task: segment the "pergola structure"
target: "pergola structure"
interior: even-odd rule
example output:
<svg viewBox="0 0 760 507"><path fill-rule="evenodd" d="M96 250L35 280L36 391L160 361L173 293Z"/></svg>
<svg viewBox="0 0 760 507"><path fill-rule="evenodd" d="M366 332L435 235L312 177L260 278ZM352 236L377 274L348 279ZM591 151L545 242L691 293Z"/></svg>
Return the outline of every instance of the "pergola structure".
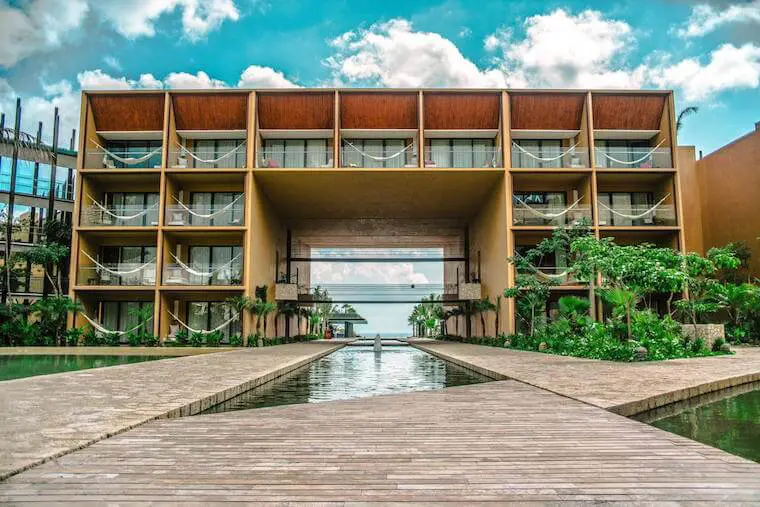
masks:
<svg viewBox="0 0 760 507"><path fill-rule="evenodd" d="M331 313L328 319L328 325L341 324L344 326L344 337L355 337L354 326L358 324L366 324L369 322L354 310L346 312L335 312Z"/></svg>

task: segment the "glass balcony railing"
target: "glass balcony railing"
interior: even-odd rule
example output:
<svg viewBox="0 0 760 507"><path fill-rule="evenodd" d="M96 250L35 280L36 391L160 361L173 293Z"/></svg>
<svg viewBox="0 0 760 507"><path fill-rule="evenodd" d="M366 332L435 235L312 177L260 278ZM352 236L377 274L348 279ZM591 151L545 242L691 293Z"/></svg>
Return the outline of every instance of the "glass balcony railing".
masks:
<svg viewBox="0 0 760 507"><path fill-rule="evenodd" d="M151 206L135 205L115 206L117 207L96 206L94 205L83 207L81 220L83 226L123 227L140 226L158 226L158 203Z"/></svg>
<svg viewBox="0 0 760 507"><path fill-rule="evenodd" d="M596 167L601 168L673 168L670 148L629 148L625 149L617 148L603 148L597 147L595 150L595 159Z"/></svg>
<svg viewBox="0 0 760 507"><path fill-rule="evenodd" d="M628 205L624 206L616 205L610 206L600 201L598 206L599 218L599 225L606 226L673 226L677 225L675 206L670 204L660 204L653 208L651 205Z"/></svg>
<svg viewBox="0 0 760 507"><path fill-rule="evenodd" d="M496 147L477 149L456 148L448 149L435 147L426 149L425 154L425 167L460 168L494 168L502 166L501 151Z"/></svg>
<svg viewBox="0 0 760 507"><path fill-rule="evenodd" d="M203 148L172 150L169 154L169 168L194 168L201 169L224 168L246 168L246 147L244 142L242 144L225 148Z"/></svg>
<svg viewBox="0 0 760 507"><path fill-rule="evenodd" d="M44 227L36 225L27 225L29 224L18 225L14 224L12 227L12 242L21 243L26 243L33 244L45 240L45 232ZM6 230L4 225L0 229L0 241L4 241L6 237Z"/></svg>
<svg viewBox="0 0 760 507"><path fill-rule="evenodd" d="M163 278L163 285L170 285L207 286L234 286L242 284L242 262L239 258L234 262L217 265L188 265L181 263L168 264L164 267Z"/></svg>
<svg viewBox="0 0 760 507"><path fill-rule="evenodd" d="M359 151L355 148L349 147L344 147L341 151L341 167L350 168L413 168L418 167L417 156L417 152L413 147L408 149L366 149Z"/></svg>
<svg viewBox="0 0 760 507"><path fill-rule="evenodd" d="M567 266L562 267L552 266L538 266L527 269L522 269L518 270L518 274L528 275L532 275L540 279L551 282L557 285L574 285L580 283L575 276Z"/></svg>
<svg viewBox="0 0 760 507"><path fill-rule="evenodd" d="M80 266L78 274L79 285L94 286L146 286L155 285L156 279L156 265L154 261L148 263L123 263Z"/></svg>
<svg viewBox="0 0 760 507"><path fill-rule="evenodd" d="M590 223L591 221L591 213L590 206L586 205L577 205L569 209L566 207L553 205L539 204L534 204L524 205L517 203L513 203L513 225L518 226L562 226L577 223L584 219Z"/></svg>
<svg viewBox="0 0 760 507"><path fill-rule="evenodd" d="M125 168L160 168L162 165L162 146L150 149L128 150L87 150L85 158L85 168L91 169L104 168L116 169Z"/></svg>
<svg viewBox="0 0 760 507"><path fill-rule="evenodd" d="M268 149L264 149L259 158L257 167L262 168L330 168L334 167L334 160L332 148L326 148L314 147L316 148L278 150Z"/></svg>
<svg viewBox="0 0 760 507"><path fill-rule="evenodd" d="M516 168L536 168L540 169L547 168L584 168L589 167L589 163L587 150L576 148L570 151L566 148L543 148L519 146L515 145L512 147L511 160L511 167Z"/></svg>
<svg viewBox="0 0 760 507"><path fill-rule="evenodd" d="M244 207L242 200L238 200L234 205L195 205L191 204L167 206L165 220L167 226L240 226L244 225Z"/></svg>

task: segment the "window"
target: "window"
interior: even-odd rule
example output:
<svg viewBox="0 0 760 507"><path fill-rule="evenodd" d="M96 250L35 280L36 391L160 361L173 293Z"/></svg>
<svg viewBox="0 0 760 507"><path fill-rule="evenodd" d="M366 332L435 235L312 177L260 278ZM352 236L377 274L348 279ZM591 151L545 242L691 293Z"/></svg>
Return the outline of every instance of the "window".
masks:
<svg viewBox="0 0 760 507"><path fill-rule="evenodd" d="M242 247L238 246L190 246L188 252L188 263L193 269L202 273L213 273L208 276L190 274L190 285L239 285L242 281Z"/></svg>
<svg viewBox="0 0 760 507"><path fill-rule="evenodd" d="M513 195L514 225L561 225L566 223L567 219L567 215L563 215L554 218L541 216L540 213L552 214L565 210L567 206L565 192L515 192Z"/></svg>
<svg viewBox="0 0 760 507"><path fill-rule="evenodd" d="M194 192L190 194L190 201L192 209L196 212L202 214L211 214L221 210L229 206L224 212L218 214L211 218L200 217L190 214L189 218L191 225L218 225L222 226L239 225L243 225L243 200L239 198L242 193L232 192Z"/></svg>
<svg viewBox="0 0 760 507"><path fill-rule="evenodd" d="M327 139L269 139L264 140L262 165L266 167L303 168L316 167L332 167L333 159Z"/></svg>
<svg viewBox="0 0 760 507"><path fill-rule="evenodd" d="M145 308L153 308L153 302L117 301L101 302L101 321L106 329L114 331L129 331L139 324L138 312ZM152 333L153 317L147 322L148 331Z"/></svg>
<svg viewBox="0 0 760 507"><path fill-rule="evenodd" d="M601 204L599 207L599 225L628 226L653 225L653 214L648 214L640 218L632 219L612 212L607 208L611 208L621 214L626 215L636 215L645 211L654 204L654 197L653 193L647 192L600 192L598 198Z"/></svg>
<svg viewBox="0 0 760 507"><path fill-rule="evenodd" d="M106 146L107 150L122 158L133 158L140 159L163 145L160 140L130 140L128 141L109 141ZM149 168L160 167L162 163L162 159L161 152L159 151L146 160L133 164L127 165L120 161L107 156L105 157L117 168Z"/></svg>
<svg viewBox="0 0 760 507"><path fill-rule="evenodd" d="M415 154L412 147L407 148L413 141L409 139L352 139L343 141L343 167L386 168L416 167Z"/></svg>
<svg viewBox="0 0 760 507"><path fill-rule="evenodd" d="M156 258L156 246L103 246L100 250L100 254L101 262L107 266L119 266L120 270L130 270L127 268L136 268L150 262L155 262ZM155 284L155 269L146 268L132 273L118 276L105 272L100 273L100 279L98 283L104 285L132 285L134 286Z"/></svg>
<svg viewBox="0 0 760 507"><path fill-rule="evenodd" d="M202 159L207 160L218 160L215 162L202 162L188 156L188 161L193 168L240 168L245 167L246 161L246 149L240 145L245 140L237 139L227 139L211 140L194 140L193 154Z"/></svg>
<svg viewBox="0 0 760 507"><path fill-rule="evenodd" d="M555 160L541 160L544 159L551 159L557 157L561 154L563 149L561 140L533 140L522 139L513 141L524 150L514 149L512 155L513 159L512 166L519 168L556 168L563 167L563 164L568 166L571 164L564 164L563 160L565 157L556 158Z"/></svg>
<svg viewBox="0 0 760 507"><path fill-rule="evenodd" d="M652 167L652 160L651 156L647 157L643 160L638 160L652 148L647 141L624 140L597 140L596 146L600 153L597 157L596 163L597 167L607 168L616 167ZM622 161L617 162L609 157Z"/></svg>
<svg viewBox="0 0 760 507"><path fill-rule="evenodd" d="M106 207L113 209L115 214L125 216L135 215L142 211L151 208L148 212L132 218L121 219L104 215L104 219L107 218L114 220L112 225L129 226L154 226L158 224L158 209L159 193L135 192L107 192L104 197Z"/></svg>
<svg viewBox="0 0 760 507"><path fill-rule="evenodd" d="M199 329L209 331L222 325L233 317L234 313L233 309L227 304L223 302L187 302L186 307L188 319L188 327L195 329ZM225 338L229 339L230 336L241 333L240 322L240 318L231 322L219 330Z"/></svg>
<svg viewBox="0 0 760 507"><path fill-rule="evenodd" d="M427 158L424 164L429 167L474 168L494 167L498 166L499 162L495 148L493 139L431 139Z"/></svg>

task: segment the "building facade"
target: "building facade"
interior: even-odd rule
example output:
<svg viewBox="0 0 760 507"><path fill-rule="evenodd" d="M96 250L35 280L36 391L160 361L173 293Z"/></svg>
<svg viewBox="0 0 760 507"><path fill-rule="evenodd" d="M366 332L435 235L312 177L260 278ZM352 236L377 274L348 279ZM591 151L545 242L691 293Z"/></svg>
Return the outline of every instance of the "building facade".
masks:
<svg viewBox="0 0 760 507"><path fill-rule="evenodd" d="M18 153L13 199L11 253L23 251L44 239L44 225L47 219L51 193L53 193L53 210L56 220L71 225L74 208L74 189L76 177L77 153L73 148L72 138L72 149L57 148L55 179L51 181L52 170L48 153L53 149L48 146L41 150L21 149ZM25 275L17 280L18 285L11 287L10 296L18 302L29 302L42 296L45 288L44 271L41 266L34 266L27 262L26 266L16 266L22 269ZM13 151L12 146L0 143L0 210L4 221L8 219L9 212L8 208L11 197L11 169L13 161ZM6 230L3 226L0 231L0 260L4 264ZM67 272L63 274L64 291L68 288L68 277Z"/></svg>
<svg viewBox="0 0 760 507"><path fill-rule="evenodd" d="M691 225L686 231L686 246L689 251L704 252L712 247L721 247L731 242L745 241L752 253L749 269L751 277L760 277L760 121L754 130L705 156L697 158L694 147L690 146L679 147L678 155L685 192L684 206L687 222Z"/></svg>
<svg viewBox="0 0 760 507"><path fill-rule="evenodd" d="M552 229L586 219L596 237L615 237L620 244L646 242L681 249L684 241L673 97L670 91L385 90L334 89L87 92L83 94L73 235L70 296L82 302L85 315L76 316L78 326L90 319L109 330L129 330L137 308L151 308L155 334L164 339L182 326L198 329L222 329L225 334L253 332L252 322L235 320L234 310L225 301L232 295L260 295L305 306L316 302L309 279L310 263L328 260L330 248L354 249L357 261L377 261L371 249L386 249L400 259L421 253L445 264L441 294L448 303L479 297L493 298L515 282L515 271L506 260L551 234ZM590 288L567 278L554 288L553 302L562 294L589 294ZM538 267L549 276L562 277L565 257L559 252ZM354 287L352 293L331 292L336 303L367 302L368 293ZM501 306L501 332L515 331L514 304ZM303 332L300 321L270 315L269 333L292 326ZM431 288L411 286L399 289L412 301ZM486 332L493 334L495 322L490 316Z"/></svg>

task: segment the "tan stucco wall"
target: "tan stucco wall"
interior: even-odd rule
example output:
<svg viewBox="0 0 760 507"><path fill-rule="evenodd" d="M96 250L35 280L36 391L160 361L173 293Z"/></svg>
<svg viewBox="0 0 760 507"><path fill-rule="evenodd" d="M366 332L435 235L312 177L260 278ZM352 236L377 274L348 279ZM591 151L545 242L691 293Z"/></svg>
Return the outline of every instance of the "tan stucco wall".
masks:
<svg viewBox="0 0 760 507"><path fill-rule="evenodd" d="M752 250L751 271L755 276L760 275L760 190L760 130L755 130L705 157L697 162L696 167L701 189L704 242L705 248L724 245L733 241L746 241Z"/></svg>
<svg viewBox="0 0 760 507"><path fill-rule="evenodd" d="M471 272L477 271L477 252L480 251L480 258L482 293L482 297L489 297L495 304L497 295L501 294L507 286L508 265L507 260L507 236L508 230L507 219L505 178L501 178L491 191L489 196L479 211L470 223L470 240ZM509 322L507 301L502 299L500 317L501 332L505 332ZM488 313L486 320L486 335L494 336L495 317L494 313ZM473 320L473 335L482 335L482 326L478 315Z"/></svg>
<svg viewBox="0 0 760 507"><path fill-rule="evenodd" d="M684 228L685 246L684 250L691 252L704 253L703 220L702 216L704 209L701 193L701 185L698 172L694 146L679 146L677 150L677 154L683 205L682 223Z"/></svg>

